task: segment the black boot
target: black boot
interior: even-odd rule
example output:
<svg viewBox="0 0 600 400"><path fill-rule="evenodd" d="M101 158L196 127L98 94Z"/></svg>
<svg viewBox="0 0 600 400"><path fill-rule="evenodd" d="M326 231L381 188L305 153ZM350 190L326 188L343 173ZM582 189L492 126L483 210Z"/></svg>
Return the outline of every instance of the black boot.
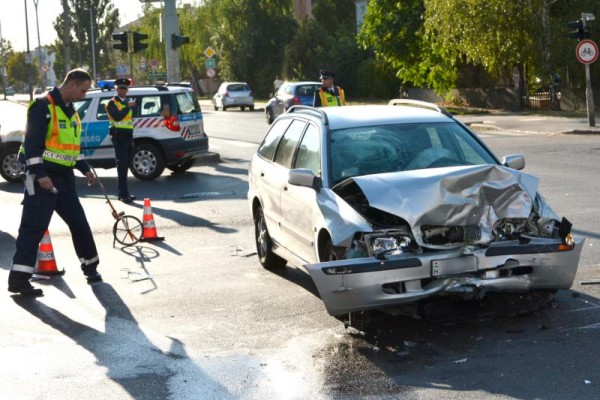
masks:
<svg viewBox="0 0 600 400"><path fill-rule="evenodd" d="M12 293L17 293L23 296L29 296L36 297L43 296L43 291L32 286L29 280L32 275L24 272L16 271L12 271L9 273L8 286L8 291Z"/></svg>
<svg viewBox="0 0 600 400"><path fill-rule="evenodd" d="M90 284L101 282L103 281L101 274L97 272L97 265L91 265L89 266L82 266L82 269L87 279L87 283Z"/></svg>

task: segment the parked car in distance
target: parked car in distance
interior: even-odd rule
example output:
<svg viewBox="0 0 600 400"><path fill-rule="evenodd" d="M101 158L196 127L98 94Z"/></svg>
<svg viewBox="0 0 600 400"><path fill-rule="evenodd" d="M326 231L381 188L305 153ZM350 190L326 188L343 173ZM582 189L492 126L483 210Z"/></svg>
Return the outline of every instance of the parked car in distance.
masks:
<svg viewBox="0 0 600 400"><path fill-rule="evenodd" d="M223 82L220 86L217 92L213 97L213 107L216 112L220 108L225 112L227 108L238 107L243 111L248 107L250 111L254 111L254 98L251 90L248 84L244 82Z"/></svg>
<svg viewBox="0 0 600 400"><path fill-rule="evenodd" d="M314 93L318 90L321 85L321 82L306 81L301 82L284 82L277 92L275 94L268 102L265 108L265 116L268 123L271 124L277 116L281 115L293 105L299 105L312 106L313 104Z"/></svg>
<svg viewBox="0 0 600 400"><path fill-rule="evenodd" d="M14 88L11 86L9 86L5 88L5 92L7 96L11 96L15 94Z"/></svg>
<svg viewBox="0 0 600 400"><path fill-rule="evenodd" d="M126 97L136 102L133 112L134 133L133 158L130 169L135 177L142 180L153 180L160 176L166 168L176 173L183 172L192 167L197 159L208 152L209 140L204 131L203 115L196 96L190 87L155 85L153 86L131 86ZM83 155L89 164L97 168L112 168L116 166L114 150L109 133L109 123L105 106L116 94L114 90L92 89L87 92L85 99L73 103L82 123L81 144ZM17 160L17 154L23 138L23 130L3 133L0 148L0 174L7 182L20 182L23 167Z"/></svg>
<svg viewBox="0 0 600 400"><path fill-rule="evenodd" d="M474 301L494 292L525 293L551 299L554 291L570 288L575 277L584 240L571 236L571 222L556 215L538 192L538 178L521 171L525 166L524 156L516 154L506 156L500 161L471 130L435 104L403 99L380 105L315 108L296 105L274 121L250 163L248 200L255 228L255 240L259 261L267 269L280 269L288 263L307 269L328 312L336 316L356 315L368 310L396 311L406 305L414 305L450 296Z"/></svg>

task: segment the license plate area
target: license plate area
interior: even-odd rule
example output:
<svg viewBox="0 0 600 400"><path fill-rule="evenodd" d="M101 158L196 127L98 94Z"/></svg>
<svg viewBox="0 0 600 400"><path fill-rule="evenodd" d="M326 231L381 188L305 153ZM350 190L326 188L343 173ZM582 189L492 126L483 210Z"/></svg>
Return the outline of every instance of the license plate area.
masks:
<svg viewBox="0 0 600 400"><path fill-rule="evenodd" d="M465 256L456 258L437 260L432 260L432 276L439 277L448 276L477 271L477 258L474 256Z"/></svg>

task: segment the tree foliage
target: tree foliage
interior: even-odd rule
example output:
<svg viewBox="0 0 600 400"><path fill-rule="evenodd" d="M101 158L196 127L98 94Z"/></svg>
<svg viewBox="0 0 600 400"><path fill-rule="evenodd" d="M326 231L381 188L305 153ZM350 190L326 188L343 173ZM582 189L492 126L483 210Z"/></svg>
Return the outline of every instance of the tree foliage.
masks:
<svg viewBox="0 0 600 400"><path fill-rule="evenodd" d="M92 50L91 45L92 25L93 31L97 73L102 75L109 74L114 74L112 43L112 33L119 24L119 11L114 6L111 0L69 0L69 6L70 30L69 34L71 43L71 66L87 66L90 73L92 72ZM62 13L54 20L54 27L58 37L51 49L57 54L54 66L54 70L59 77L65 74L65 62L63 53L64 43L65 20ZM92 10L92 19L88 10Z"/></svg>

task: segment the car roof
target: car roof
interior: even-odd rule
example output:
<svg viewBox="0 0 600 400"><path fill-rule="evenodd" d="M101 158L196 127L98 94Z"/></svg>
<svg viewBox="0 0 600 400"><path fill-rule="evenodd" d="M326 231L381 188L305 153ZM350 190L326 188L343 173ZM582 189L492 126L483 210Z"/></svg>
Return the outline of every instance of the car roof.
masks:
<svg viewBox="0 0 600 400"><path fill-rule="evenodd" d="M291 114L299 113L312 119L326 119L329 129L342 129L362 126L394 124L401 123L438 122L443 122L456 121L448 114L444 114L443 112L432 109L403 105L398 106L384 105L356 105L354 106L313 108L311 107L293 107Z"/></svg>
<svg viewBox="0 0 600 400"><path fill-rule="evenodd" d="M154 85L156 86L148 85L146 86L132 86L129 88L128 95L134 95L155 94L160 93L164 94L169 93L175 93L190 92L194 91L190 87L184 86L177 86L179 85L172 86ZM87 95L91 97L100 96L106 93L112 95L116 94L116 90L113 89L109 90L104 90L95 88L88 91Z"/></svg>

